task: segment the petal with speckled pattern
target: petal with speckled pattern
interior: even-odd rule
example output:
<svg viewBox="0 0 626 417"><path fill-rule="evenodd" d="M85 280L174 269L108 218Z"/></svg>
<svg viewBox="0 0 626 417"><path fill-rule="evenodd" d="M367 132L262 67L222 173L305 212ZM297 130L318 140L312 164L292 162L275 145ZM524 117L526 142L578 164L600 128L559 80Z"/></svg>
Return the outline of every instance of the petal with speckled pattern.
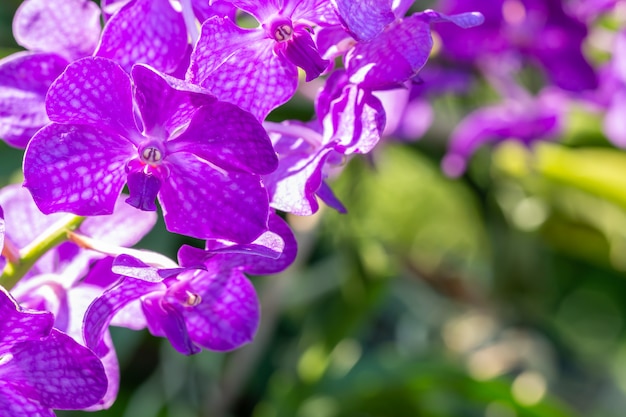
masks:
<svg viewBox="0 0 626 417"><path fill-rule="evenodd" d="M181 310L185 318L188 333L196 344L211 350L225 351L234 349L252 340L259 324L260 312L259 302L254 288L248 279L238 270L228 268L224 270L215 265L216 269L212 273L208 271L197 271L189 284L189 290L201 297L201 302L196 306Z"/></svg>
<svg viewBox="0 0 626 417"><path fill-rule="evenodd" d="M159 196L166 226L170 231L202 239L217 238L240 243L251 242L267 229L267 222L269 210L267 194L258 176L242 172L227 172L219 170L187 153L178 153L169 157L171 176L163 183Z"/></svg>
<svg viewBox="0 0 626 417"><path fill-rule="evenodd" d="M119 63L126 71L130 71L133 64L138 63L148 64L160 71L168 73L174 71L184 56L188 42L187 31L182 14L174 10L168 0L133 0L127 4L107 22L102 35L102 39L95 55L112 59Z"/></svg>
<svg viewBox="0 0 626 417"><path fill-rule="evenodd" d="M48 89L53 82L63 71L69 62L57 54L43 53L20 52L12 55L0 61L0 137L9 144L16 147L24 148L30 139L41 127L50 122L45 112L45 99Z"/></svg>
<svg viewBox="0 0 626 417"><path fill-rule="evenodd" d="M100 9L94 2L87 0L28 0L23 2L17 11L13 23L13 32L17 43L30 50L58 53L67 59L72 61L92 54L98 42L101 30L100 19Z"/></svg>
<svg viewBox="0 0 626 417"><path fill-rule="evenodd" d="M269 173L276 169L278 161L274 150L267 134L259 122L248 112L244 111L232 104L220 101L202 107L194 116L186 130L177 138L167 143L167 147L170 152L188 151L226 170L233 170L261 174Z"/></svg>
<svg viewBox="0 0 626 417"><path fill-rule="evenodd" d="M104 126L120 135L131 139L139 135L133 116L133 105L131 91L131 80L118 64L108 59L95 57L87 57L70 64L65 71L51 86L46 99L46 110L50 119L54 122L63 123L84 124L97 127Z"/></svg>
<svg viewBox="0 0 626 417"><path fill-rule="evenodd" d="M125 164L135 152L131 143L115 134L94 127L83 125L64 125L53 123L39 131L31 141L25 155L24 164L25 187L29 189L39 209L46 214L58 211L65 211L80 215L111 214L126 179Z"/></svg>

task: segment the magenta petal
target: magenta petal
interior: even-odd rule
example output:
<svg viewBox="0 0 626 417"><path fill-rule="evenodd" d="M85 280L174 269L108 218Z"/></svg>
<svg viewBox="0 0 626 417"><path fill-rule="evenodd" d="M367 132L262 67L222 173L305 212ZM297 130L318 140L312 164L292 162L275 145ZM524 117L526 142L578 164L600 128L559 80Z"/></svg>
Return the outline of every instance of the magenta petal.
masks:
<svg viewBox="0 0 626 417"><path fill-rule="evenodd" d="M373 149L380 139L385 125L385 111L379 99L366 89L362 89L355 85L347 85L338 99L332 102L329 115L325 118L324 123L332 126L333 138L336 142L335 150L343 154L360 153L368 153Z"/></svg>
<svg viewBox="0 0 626 417"><path fill-rule="evenodd" d="M425 10L424 12L415 14L410 18L417 18L429 23L438 23L447 22L452 23L461 28L465 29L481 25L485 20L483 15L478 12L471 12L448 15L431 10Z"/></svg>
<svg viewBox="0 0 626 417"><path fill-rule="evenodd" d="M133 151L132 145L120 137L93 127L85 126L63 125L53 123L40 130L31 141L25 155L24 162L25 187L29 189L39 209L46 214L58 211L65 211L80 215L110 214L113 210L117 198L126 180L125 165Z"/></svg>
<svg viewBox="0 0 626 417"><path fill-rule="evenodd" d="M170 231L202 239L223 239L240 243L250 242L266 230L269 209L266 191L263 187L258 176L246 173L221 171L189 154L180 153L169 156L171 176L163 183L159 197L164 214L165 224Z"/></svg>
<svg viewBox="0 0 626 417"><path fill-rule="evenodd" d="M235 170L259 174L265 174L276 170L278 159L267 134L259 122L249 113L232 104L219 101L202 107L194 116L186 130L177 138L167 143L168 151L173 152L188 151L226 170Z"/></svg>
<svg viewBox="0 0 626 417"><path fill-rule="evenodd" d="M9 380L15 389L25 396L36 400L45 406L58 409L79 409L88 407L96 403L104 396L107 386L107 381L103 366L99 359L89 350L65 334L53 329L49 336L43 339L26 341L16 344L10 351L12 358L5 366L2 372L3 378Z"/></svg>
<svg viewBox="0 0 626 417"><path fill-rule="evenodd" d="M175 70L185 54L188 42L186 27L181 13L175 11L168 0L133 0L128 3L108 21L102 34L102 39L95 55L112 59L119 63L126 71L130 71L133 64L138 63L148 64L163 72L170 72Z"/></svg>
<svg viewBox="0 0 626 417"><path fill-rule="evenodd" d="M0 380L0 417L55 417L55 413L48 407L43 406L37 401L33 399L27 398L13 388L9 381L4 381Z"/></svg>
<svg viewBox="0 0 626 417"><path fill-rule="evenodd" d="M31 50L57 53L72 61L92 54L100 37L100 9L94 2L87 0L27 0L22 3L15 16L13 24L14 35L17 42L27 49Z"/></svg>
<svg viewBox="0 0 626 417"><path fill-rule="evenodd" d="M69 62L57 54L21 52L12 55L0 61L0 137L12 146L24 148L35 132L49 122L45 108L45 96L51 84L63 71Z"/></svg>
<svg viewBox="0 0 626 417"><path fill-rule="evenodd" d="M411 17L393 24L378 36L370 41L358 43L346 56L346 70L351 83L358 84L363 88L382 89L398 86L415 76L428 59L432 46L432 39L430 33L430 24L422 20Z"/></svg>
<svg viewBox="0 0 626 417"><path fill-rule="evenodd" d="M186 245L182 246L177 254L181 265L190 266L203 265L207 262L211 263L212 258L218 259L224 265L230 265L234 268L241 269L248 273L257 275L277 273L287 268L294 261L297 251L297 243L293 234L286 222L275 213L271 213L268 222L269 230L251 244L224 245L223 242L213 241L207 241L207 249L203 250Z"/></svg>
<svg viewBox="0 0 626 417"><path fill-rule="evenodd" d="M70 64L62 75L51 86L46 99L46 108L48 115L52 121L60 123L86 124L93 126L106 126L122 136L130 139L139 134L134 121L130 78L119 65L109 59L88 57Z"/></svg>
<svg viewBox="0 0 626 417"><path fill-rule="evenodd" d="M189 355L198 353L202 350L194 344L187 330L183 314L173 305L161 299L160 297L150 297L142 301L143 311L147 319L149 330L153 335L167 337L174 348L181 354Z"/></svg>
<svg viewBox="0 0 626 417"><path fill-rule="evenodd" d="M118 359L114 348L112 339L109 332L107 331L104 338L104 342L109 348L108 354L100 358L104 368L108 382L107 390L105 394L99 402L83 410L86 411L96 411L110 408L116 400L119 389L120 375Z"/></svg>
<svg viewBox="0 0 626 417"><path fill-rule="evenodd" d="M322 58L309 32L304 28L296 28L292 39L287 42L283 52L286 58L295 65L303 69L306 74L306 81L308 82L316 78L328 68L330 61Z"/></svg>
<svg viewBox="0 0 626 417"><path fill-rule="evenodd" d="M325 27L316 32L316 44L321 56L326 59L333 59L345 53L354 44L354 40L342 26L338 25L335 26Z"/></svg>
<svg viewBox="0 0 626 417"><path fill-rule="evenodd" d="M324 164L328 156L334 150L334 143L330 143L320 147L316 148L300 137L298 133L305 135L310 131L312 138L320 135L304 126L294 125L294 135L279 134L275 142L275 146L279 151L279 165L276 171L263 177L270 197L270 203L273 208L298 215L310 215L316 212L319 207L315 194L322 182ZM289 130L291 125L283 124L285 130Z"/></svg>
<svg viewBox="0 0 626 417"><path fill-rule="evenodd" d="M87 347L91 348L97 355L101 357L107 354L109 348L104 341L105 333L113 317L118 312L125 306L130 303L151 292L165 289L162 283L153 283L131 278L127 278L122 280L105 292L90 305L85 315L83 328L84 336Z"/></svg>
<svg viewBox="0 0 626 417"><path fill-rule="evenodd" d="M132 77L135 85L134 96L140 112L146 136L157 136L170 137L176 129L187 124L194 114L201 106L210 104L216 100L215 96L210 95L204 90L194 85L163 74L159 74L149 67L142 65L135 65L132 70Z"/></svg>
<svg viewBox="0 0 626 417"><path fill-rule="evenodd" d="M156 198L161 186L161 180L156 176L142 171L135 171L128 174L127 181L130 196L124 201L128 204L143 211L156 211Z"/></svg>
<svg viewBox="0 0 626 417"><path fill-rule="evenodd" d="M259 120L264 120L270 111L289 100L295 92L297 85L297 67L281 56L273 52L274 40L266 39L263 29L241 29L228 19L211 18L203 24L201 35L192 54L190 67L187 74L187 79L208 89L220 99L237 105L253 114Z"/></svg>
<svg viewBox="0 0 626 417"><path fill-rule="evenodd" d="M125 254L123 254L116 257L112 266L112 271L117 274L150 282L160 282L169 277L175 276L187 268L174 268L164 269L149 265L145 263L141 260L133 256Z"/></svg>
<svg viewBox="0 0 626 417"><path fill-rule="evenodd" d="M284 270L292 264L295 259L297 252L297 243L292 231L284 220L274 213L271 213L268 224L271 233L280 236L283 243L282 251L280 255L277 259L256 256L252 254L239 254L230 256L228 261L235 265L240 265L246 273L257 275L275 274Z"/></svg>
<svg viewBox="0 0 626 417"><path fill-rule="evenodd" d="M347 213L347 209L345 207L341 202L335 195L330 187L323 180L322 183L316 193L316 194L325 204L343 214Z"/></svg>
<svg viewBox="0 0 626 417"><path fill-rule="evenodd" d="M116 202L113 213L108 216L102 216L90 217L83 222L79 229L81 233L101 241L115 245L127 247L133 246L137 243L150 231L157 221L157 213L140 211L133 208L123 202L125 196L121 195Z"/></svg>
<svg viewBox="0 0 626 417"><path fill-rule="evenodd" d="M219 271L213 274L203 271L196 273L189 286L189 290L201 297L201 303L194 307L182 309L187 326L187 330L194 342L205 348L220 351L232 350L252 340L257 329L260 315L259 303L254 288L248 279L238 270Z"/></svg>
<svg viewBox="0 0 626 417"><path fill-rule="evenodd" d="M50 312L25 310L21 309L9 293L4 288L0 287L0 317L3 317L0 321L0 351L4 351L15 343L31 340L38 340L48 335L54 322L54 318Z"/></svg>
<svg viewBox="0 0 626 417"><path fill-rule="evenodd" d="M392 10L392 0L364 1L342 0L333 0L332 2L335 6L342 22L354 37L360 41L364 41L372 39L382 32L386 26L395 20L395 16Z"/></svg>

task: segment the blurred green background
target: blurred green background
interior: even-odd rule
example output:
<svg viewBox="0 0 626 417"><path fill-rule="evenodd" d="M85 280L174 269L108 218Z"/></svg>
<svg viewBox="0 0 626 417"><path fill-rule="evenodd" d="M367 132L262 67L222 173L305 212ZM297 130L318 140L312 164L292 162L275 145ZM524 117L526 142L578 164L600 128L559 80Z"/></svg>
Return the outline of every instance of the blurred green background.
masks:
<svg viewBox="0 0 626 417"><path fill-rule="evenodd" d="M626 153L609 146L600 131L597 117L577 112L561 144L541 144L531 151L511 143L492 150L483 149L474 157L468 175L458 180L445 179L438 168L449 132L463 115L483 104L484 92L474 90L464 97L443 96L433 100L436 121L424 139L414 143L395 143L390 139L379 147L369 159L352 159L332 186L350 213L344 216L327 209L310 218L289 218L301 245L297 263L281 275L253 278L263 304L262 322L255 342L231 354L204 352L191 358L179 355L164 341L145 333L114 328L113 335L121 364L122 383L118 400L112 408L96 415L134 417L250 416L257 417L622 417L626 409ZM172 257L185 238L168 234L161 223L139 246L160 251ZM4 0L0 4L0 53L4 56L18 49L11 37L10 22L18 1ZM0 182L19 182L21 152L0 144ZM306 117L312 106L300 98L277 113L285 117ZM57 412L59 416L91 415L83 412Z"/></svg>

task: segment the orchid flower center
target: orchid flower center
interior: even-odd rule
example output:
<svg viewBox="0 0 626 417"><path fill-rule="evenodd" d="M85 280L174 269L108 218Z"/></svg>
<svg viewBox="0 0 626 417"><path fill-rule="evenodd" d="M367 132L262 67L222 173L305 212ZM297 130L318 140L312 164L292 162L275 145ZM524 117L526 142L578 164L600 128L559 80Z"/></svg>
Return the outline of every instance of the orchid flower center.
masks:
<svg viewBox="0 0 626 417"><path fill-rule="evenodd" d="M186 306L190 307L194 307L198 305L202 302L202 299L200 295L186 291L187 299L182 303Z"/></svg>
<svg viewBox="0 0 626 417"><path fill-rule="evenodd" d="M152 142L142 146L139 150L139 155L140 159L144 164L152 166L156 166L160 165L164 157L164 151L160 145L156 143Z"/></svg>
<svg viewBox="0 0 626 417"><path fill-rule="evenodd" d="M294 34L294 28L291 19L284 17L280 15L275 15L264 23L264 27L268 36L276 41L276 42L281 43L289 41L293 38Z"/></svg>
<svg viewBox="0 0 626 417"><path fill-rule="evenodd" d="M278 26L274 29L274 39L279 42L283 42L288 41L292 38L293 34L293 28L291 25L287 24L283 24Z"/></svg>

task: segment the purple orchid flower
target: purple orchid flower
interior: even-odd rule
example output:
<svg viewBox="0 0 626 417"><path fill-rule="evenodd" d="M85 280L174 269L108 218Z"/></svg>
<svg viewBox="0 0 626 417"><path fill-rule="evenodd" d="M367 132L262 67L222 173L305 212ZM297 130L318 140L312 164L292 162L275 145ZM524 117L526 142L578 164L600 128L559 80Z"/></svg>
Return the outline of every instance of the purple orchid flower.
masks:
<svg viewBox="0 0 626 417"><path fill-rule="evenodd" d="M112 273L122 275L122 279L108 290L92 304L86 314L84 329L86 344L102 356L108 348L102 341L102 336L111 321L122 309L135 306L135 314L127 315L125 327L139 328L144 322L153 335L167 337L176 350L184 354L195 354L202 348L221 351L232 350L252 340L259 322L259 305L254 288L244 273L259 274L275 273L287 267L295 258L296 242L286 223L276 215L272 215L269 222L270 232L266 232L280 237L278 246L275 238L261 237L255 245L261 247L269 243L271 248L258 249L248 245L227 245L208 243L208 251L183 246L179 252L180 267L172 261L170 265L155 266L144 262L145 258L126 255L119 255L113 264ZM265 258L257 253L267 254L268 249L277 255L277 259Z"/></svg>
<svg viewBox="0 0 626 417"><path fill-rule="evenodd" d="M450 22L461 28L468 28L482 24L483 18L480 13L473 12L451 15L446 15L430 10L403 17L412 2L404 1L393 9L391 1L368 2L356 2L348 0L332 0L343 26L356 42L345 44L352 47L347 51L344 61L350 82L372 90L378 90L399 87L416 76L428 59L433 45L431 34L431 23ZM336 31L329 38L336 43L345 43ZM326 48L330 48L329 42L325 41ZM336 54L340 49L335 47Z"/></svg>
<svg viewBox="0 0 626 417"><path fill-rule="evenodd" d="M0 61L0 137L12 146L24 148L34 133L49 122L45 109L45 94L56 77L60 75L69 62L91 54L95 48L101 31L99 9L95 3L87 0L25 0L19 8L13 20L14 34L16 42L30 51L18 52Z"/></svg>
<svg viewBox="0 0 626 417"><path fill-rule="evenodd" d="M0 314L3 318L0 322L0 417L54 417L53 409L84 409L98 402L105 393L107 382L102 363L92 352L65 334L52 328L54 319L51 313L47 312L25 310L20 307L4 288L0 287Z"/></svg>
<svg viewBox="0 0 626 417"><path fill-rule="evenodd" d="M481 145L494 142L498 143L507 140L516 140L528 146L539 140L546 140L557 137L562 128L566 101L561 93L552 89L546 89L535 98L528 96L521 100L518 98L507 100L501 105L483 108L471 113L462 120L452 133L447 153L442 162L442 169L449 177L458 177L464 173L469 158Z"/></svg>
<svg viewBox="0 0 626 417"><path fill-rule="evenodd" d="M328 68L329 62L321 58L311 34L312 26L332 24L336 19L328 2L320 0L271 0L259 1L231 0L230 3L255 17L261 25L254 29L239 28L230 18L211 18L202 25L201 34L192 54L187 79L192 82L208 89L221 99L235 104L252 113L260 120L264 120L270 111L290 99L296 91L298 80L297 66L306 72L306 82L316 78Z"/></svg>
<svg viewBox="0 0 626 417"><path fill-rule="evenodd" d="M143 210L154 210L157 195L163 208L166 226L170 231L204 239L213 238L249 243L266 230L269 210L267 194L260 180L260 174L270 173L276 168L277 159L267 134L253 116L231 104L221 102L197 87L158 73L147 66L137 65L132 69L132 80L119 65L107 59L95 57L82 59L70 65L51 87L47 97L47 112L53 123L40 130L30 142L24 158L25 185L30 191L38 207L45 213L67 211L81 215L110 214L124 183L128 184L130 196L126 203ZM139 114L133 112L135 105Z"/></svg>
<svg viewBox="0 0 626 417"><path fill-rule="evenodd" d="M344 163L347 155L358 153L364 154L370 152L379 141L385 125L385 114L380 100L373 95L371 91L349 83L346 74L337 70L328 79L316 102L316 113L319 119L306 124L295 122L286 122L279 124L266 122L265 126L279 155L279 164L278 169L264 178L270 197L271 207L298 215L311 215L319 209L317 197L321 198L325 203L343 213L346 209L323 180Z"/></svg>
<svg viewBox="0 0 626 417"><path fill-rule="evenodd" d="M443 42L443 53L450 57L479 64L488 56L495 56L499 59L517 60L521 57L531 59L543 69L552 83L565 90L577 92L597 88L598 79L593 68L582 54L582 44L588 34L586 24L567 14L561 1L557 0L500 0L487 2L478 0L446 0L441 2L441 9L449 13L456 13L468 10L479 10L485 17L485 24L471 30L462 32L451 26L441 26L438 30Z"/></svg>

